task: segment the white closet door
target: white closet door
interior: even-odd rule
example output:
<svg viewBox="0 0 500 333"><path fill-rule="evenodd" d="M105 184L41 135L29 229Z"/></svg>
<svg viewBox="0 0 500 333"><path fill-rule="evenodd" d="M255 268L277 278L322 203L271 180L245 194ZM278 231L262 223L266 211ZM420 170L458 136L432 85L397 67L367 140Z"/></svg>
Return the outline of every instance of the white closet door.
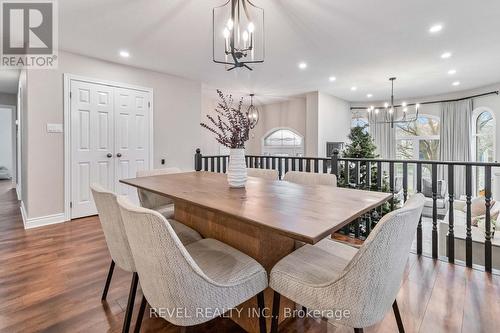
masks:
<svg viewBox="0 0 500 333"><path fill-rule="evenodd" d="M71 218L77 218L97 214L90 189L90 184L97 183L110 190L114 190L115 184L114 155L114 115L113 102L114 96L112 87L78 81L71 81L71 164L71 199L72 205Z"/></svg>
<svg viewBox="0 0 500 333"><path fill-rule="evenodd" d="M149 169L150 123L149 118L150 98L150 94L146 92L129 89L119 88L115 88L114 92L116 125L115 136L115 152L116 160L115 167L116 173L116 184L115 189L118 194L127 196L132 200L137 202L137 190L134 188L119 182L120 179L136 178L136 172L142 170Z"/></svg>

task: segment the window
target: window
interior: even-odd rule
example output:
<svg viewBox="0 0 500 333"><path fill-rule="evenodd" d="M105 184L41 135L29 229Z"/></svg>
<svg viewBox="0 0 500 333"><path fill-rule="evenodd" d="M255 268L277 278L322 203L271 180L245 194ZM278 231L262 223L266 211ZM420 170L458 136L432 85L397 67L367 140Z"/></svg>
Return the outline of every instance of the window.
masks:
<svg viewBox="0 0 500 333"><path fill-rule="evenodd" d="M351 128L358 127L364 127L364 131L365 133L368 132L369 127L369 123L367 118L364 117L359 115L359 113L354 113L353 116L351 123Z"/></svg>
<svg viewBox="0 0 500 333"><path fill-rule="evenodd" d="M268 135L264 137L263 142L263 155L282 156L303 156L304 152L304 141L303 136L291 129L283 128L278 128L270 131Z"/></svg>
<svg viewBox="0 0 500 333"><path fill-rule="evenodd" d="M406 160L438 160L440 147L439 142L440 122L438 117L427 115L420 115L416 122L397 124L396 129L396 158ZM408 165L408 178L409 190L414 190L416 185L416 169L415 165ZM425 178L431 178L431 171L429 165L423 165L422 170L422 176ZM402 166L398 165L395 170L397 175L402 177Z"/></svg>
<svg viewBox="0 0 500 333"><path fill-rule="evenodd" d="M494 148L495 142L495 120L491 110L484 108L478 108L473 113L473 156L475 157L475 161L480 162L493 162L495 159ZM476 190L476 194L480 195L484 195L484 186L485 180L484 167L477 167L475 171L476 175L475 180Z"/></svg>

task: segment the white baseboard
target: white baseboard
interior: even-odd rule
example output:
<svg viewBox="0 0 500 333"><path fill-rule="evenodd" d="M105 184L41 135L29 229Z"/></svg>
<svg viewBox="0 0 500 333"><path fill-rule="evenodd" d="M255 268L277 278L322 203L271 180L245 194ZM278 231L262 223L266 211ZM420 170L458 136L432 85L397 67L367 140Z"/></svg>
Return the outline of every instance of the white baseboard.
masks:
<svg viewBox="0 0 500 333"><path fill-rule="evenodd" d="M24 204L25 203L21 202L21 207L20 207L24 225L25 229L30 229L55 224L66 222L65 214L63 213L50 215L46 216L31 218L27 218L27 215Z"/></svg>
<svg viewBox="0 0 500 333"><path fill-rule="evenodd" d="M16 193L18 201L22 200L21 196L20 192L21 194L20 188L17 184L16 187Z"/></svg>

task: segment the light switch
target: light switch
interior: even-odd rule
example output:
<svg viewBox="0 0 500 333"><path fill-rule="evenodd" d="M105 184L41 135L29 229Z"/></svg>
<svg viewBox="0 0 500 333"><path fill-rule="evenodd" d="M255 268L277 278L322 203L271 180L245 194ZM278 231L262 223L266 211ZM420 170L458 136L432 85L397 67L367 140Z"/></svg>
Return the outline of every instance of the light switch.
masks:
<svg viewBox="0 0 500 333"><path fill-rule="evenodd" d="M48 123L47 126L47 132L50 133L63 133L63 124L52 124Z"/></svg>

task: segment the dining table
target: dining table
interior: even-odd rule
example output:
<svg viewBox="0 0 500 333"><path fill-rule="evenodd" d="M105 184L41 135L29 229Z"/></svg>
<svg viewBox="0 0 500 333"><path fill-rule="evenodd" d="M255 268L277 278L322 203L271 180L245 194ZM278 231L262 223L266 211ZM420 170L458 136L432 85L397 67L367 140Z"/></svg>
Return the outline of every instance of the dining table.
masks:
<svg viewBox="0 0 500 333"><path fill-rule="evenodd" d="M120 180L122 183L169 198L174 202L174 219L198 231L203 237L216 239L237 249L258 261L269 273L277 262L294 251L298 244L315 244L388 201L392 198L393 194L323 185L305 185L279 180L268 180L249 176L244 188L230 188L225 174L210 172L196 171ZM248 332L259 332L258 318L254 316L252 311L236 311L237 315L230 318ZM241 305L239 309L254 309L257 303L256 296ZM266 308L271 309L272 303L272 291L269 287L265 292ZM281 302L281 314L286 307L295 309L296 304L286 299ZM280 322L287 319L280 314ZM270 329L269 318L267 328Z"/></svg>

